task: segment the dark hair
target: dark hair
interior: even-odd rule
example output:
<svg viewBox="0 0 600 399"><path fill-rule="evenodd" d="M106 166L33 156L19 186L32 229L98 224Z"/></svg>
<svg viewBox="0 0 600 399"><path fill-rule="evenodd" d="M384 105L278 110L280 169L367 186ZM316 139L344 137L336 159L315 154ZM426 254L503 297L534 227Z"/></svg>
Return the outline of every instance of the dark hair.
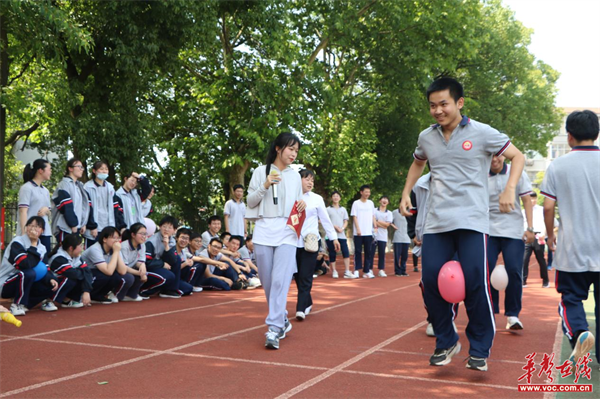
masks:
<svg viewBox="0 0 600 399"><path fill-rule="evenodd" d="M191 230L187 228L182 228L178 230L177 229L176 235L176 239L178 239L182 234L187 235L189 236L187 237L191 237Z"/></svg>
<svg viewBox="0 0 600 399"><path fill-rule="evenodd" d="M246 238L246 242L251 241L252 241L253 238L251 234L248 234Z"/></svg>
<svg viewBox="0 0 600 399"><path fill-rule="evenodd" d="M120 236L119 230L115 229L117 228L112 226L106 226L98 235L98 239L97 241L102 245L104 244L104 240L107 238L111 237L116 233Z"/></svg>
<svg viewBox="0 0 600 399"><path fill-rule="evenodd" d="M141 228L147 229L146 228L145 224L137 222L131 225L130 228L125 230L122 235L122 241L126 241L131 240L133 234L137 234Z"/></svg>
<svg viewBox="0 0 600 399"><path fill-rule="evenodd" d="M241 248L244 244L244 240L242 236L236 235L232 235L230 238L230 243L233 240L238 240Z"/></svg>
<svg viewBox="0 0 600 399"><path fill-rule="evenodd" d="M26 183L32 180L35 176L38 170L42 170L46 168L49 163L49 161L40 158L40 159L35 160L31 165L27 164L24 169L23 175L23 179L25 183Z"/></svg>
<svg viewBox="0 0 600 399"><path fill-rule="evenodd" d="M339 191L335 190L333 190L330 195L330 197L331 197L336 194L338 194L341 198L341 195Z"/></svg>
<svg viewBox="0 0 600 399"><path fill-rule="evenodd" d="M286 132L279 134L271 145L265 161L266 167L266 176L270 174L271 164L276 160L277 154L277 146L281 150L287 147L291 147L297 143L300 149L302 144L299 138L294 134L290 132Z"/></svg>
<svg viewBox="0 0 600 399"><path fill-rule="evenodd" d="M223 243L220 238L215 237L211 239L209 243L210 244L212 244L214 242L219 242L222 246L223 244Z"/></svg>
<svg viewBox="0 0 600 399"><path fill-rule="evenodd" d="M242 189L243 191L244 187L242 184L235 184L233 187L233 191L237 190L238 189Z"/></svg>
<svg viewBox="0 0 600 399"><path fill-rule="evenodd" d="M384 195L380 197L379 201L380 201L385 198L386 200L387 198L388 202L390 201L388 196Z"/></svg>
<svg viewBox="0 0 600 399"><path fill-rule="evenodd" d="M159 227L164 225L165 224L171 224L176 230L178 227L178 219L172 216L168 215L166 216L165 216L160 220Z"/></svg>
<svg viewBox="0 0 600 399"><path fill-rule="evenodd" d="M223 232L220 236L220 239L223 240L224 240L225 237L230 236L230 237L232 236L231 233L227 232Z"/></svg>
<svg viewBox="0 0 600 399"><path fill-rule="evenodd" d="M534 197L537 198L537 193L536 192L532 192L530 195L530 197Z"/></svg>
<svg viewBox="0 0 600 399"><path fill-rule="evenodd" d="M312 176L314 180L314 176L315 176L313 171L308 169L301 169L299 173L301 177L302 178L306 178L310 176Z"/></svg>
<svg viewBox="0 0 600 399"><path fill-rule="evenodd" d="M208 224L210 225L213 221L217 221L221 222L221 220L219 216L218 215L215 215L211 216L208 220Z"/></svg>
<svg viewBox="0 0 600 399"><path fill-rule="evenodd" d="M69 159L66 165L65 170L65 176L69 176L70 172L69 173L69 168L73 168L75 163L79 162L83 162L79 159L74 157L70 159Z"/></svg>
<svg viewBox="0 0 600 399"><path fill-rule="evenodd" d="M80 234L75 233L73 234L66 234L63 239L62 243L57 243L48 256L50 258L55 255L61 246L63 250L68 251L69 248L75 248L79 246L83 240Z"/></svg>
<svg viewBox="0 0 600 399"><path fill-rule="evenodd" d="M435 80L431 83L426 92L427 99L429 100L431 93L448 90L452 98L457 102L460 98L464 97L464 93L463 86L456 80L452 78L447 77L443 77Z"/></svg>
<svg viewBox="0 0 600 399"><path fill-rule="evenodd" d="M366 185L363 185L361 186L359 191L361 192L365 190L366 189L370 189L370 186L365 184Z"/></svg>
<svg viewBox="0 0 600 399"><path fill-rule="evenodd" d="M566 130L576 141L595 140L598 138L600 130L598 116L593 112L589 110L582 111L575 111L568 116L566 122Z"/></svg>
<svg viewBox="0 0 600 399"><path fill-rule="evenodd" d="M40 228L41 227L44 231L45 227L45 219L44 221L43 217L37 216L33 216L29 218L26 223L25 226L29 226L30 225L34 222L36 222Z"/></svg>
<svg viewBox="0 0 600 399"><path fill-rule="evenodd" d="M191 241L197 238L201 238L203 236L200 233L196 232L191 232L190 237L190 241Z"/></svg>
<svg viewBox="0 0 600 399"><path fill-rule="evenodd" d="M94 170L98 170L100 168L104 165L106 165L108 168L108 163L104 161L100 160L97 160L92 166L92 172L90 176L90 179L94 179L95 177Z"/></svg>

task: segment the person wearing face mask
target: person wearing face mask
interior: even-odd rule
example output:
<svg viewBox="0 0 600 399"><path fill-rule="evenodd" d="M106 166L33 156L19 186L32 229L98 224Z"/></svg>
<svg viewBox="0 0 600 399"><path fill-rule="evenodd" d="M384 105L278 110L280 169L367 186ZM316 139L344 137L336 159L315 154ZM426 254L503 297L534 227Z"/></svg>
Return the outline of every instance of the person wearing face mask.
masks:
<svg viewBox="0 0 600 399"><path fill-rule="evenodd" d="M152 206L149 200L153 194L151 189L147 198L143 202L140 193L137 188L139 183L142 186L146 187L147 178L134 172L124 176L124 183L122 187L117 190L116 194L118 198L118 204L122 210L124 225L118 230L122 230L125 228L130 228L132 224L137 223L145 224L144 218L150 214Z"/></svg>
<svg viewBox="0 0 600 399"><path fill-rule="evenodd" d="M116 227L120 230L125 227L125 223L123 219L123 214L120 210L119 203L113 185L106 180L109 175L108 163L101 161L96 161L92 167L92 174L91 179L83 186L88 194L92 205L93 220L97 223L97 229L92 231L88 230L84 232L85 244L85 249L91 246L97 241L97 232L108 226Z"/></svg>
<svg viewBox="0 0 600 399"><path fill-rule="evenodd" d="M52 197L53 202L52 213L52 231L57 239L57 243L61 243L66 234L76 233L85 234L86 230L90 230L93 237L97 234L97 225L94 220L91 210L91 203L82 183L79 180L83 177L84 169L82 161L76 158L72 158L67 162L65 175L62 180L58 185Z"/></svg>

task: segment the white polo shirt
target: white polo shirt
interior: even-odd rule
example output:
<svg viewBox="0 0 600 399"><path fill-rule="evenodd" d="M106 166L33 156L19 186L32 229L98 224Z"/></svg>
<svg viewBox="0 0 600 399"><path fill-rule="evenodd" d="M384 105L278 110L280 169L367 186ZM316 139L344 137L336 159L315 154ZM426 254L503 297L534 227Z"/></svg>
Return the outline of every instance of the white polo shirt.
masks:
<svg viewBox="0 0 600 399"><path fill-rule="evenodd" d="M359 199L354 202L351 209L351 216L355 217L361 231L361 236L372 236L373 232L373 219L375 212L375 208L374 203L370 200L363 202ZM357 236L356 227L353 222L353 235Z"/></svg>

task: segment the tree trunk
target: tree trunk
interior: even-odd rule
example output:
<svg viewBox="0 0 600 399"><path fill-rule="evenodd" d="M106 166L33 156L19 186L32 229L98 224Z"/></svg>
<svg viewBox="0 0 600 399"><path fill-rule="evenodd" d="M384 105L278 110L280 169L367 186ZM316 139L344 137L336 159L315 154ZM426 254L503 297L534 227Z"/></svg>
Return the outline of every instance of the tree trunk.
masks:
<svg viewBox="0 0 600 399"><path fill-rule="evenodd" d="M228 182L225 183L223 187L225 191L225 195L228 199L232 198L233 191L232 189L235 184L240 184L244 185L246 191L247 189L244 179L245 175L251 163L247 160L244 160L244 165L234 164L229 173L229 177Z"/></svg>

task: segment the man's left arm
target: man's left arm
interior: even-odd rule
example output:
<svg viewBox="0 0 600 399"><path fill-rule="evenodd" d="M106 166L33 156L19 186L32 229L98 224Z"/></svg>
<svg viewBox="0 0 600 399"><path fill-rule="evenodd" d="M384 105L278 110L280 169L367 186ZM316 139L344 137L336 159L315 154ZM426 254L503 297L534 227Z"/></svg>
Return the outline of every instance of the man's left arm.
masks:
<svg viewBox="0 0 600 399"><path fill-rule="evenodd" d="M525 162L525 157L518 148L511 144L504 152L503 154L507 159L511 160L511 165L509 178L506 186L500 197L499 204L500 202L500 212L507 213L514 209L515 199L515 191L524 168Z"/></svg>

